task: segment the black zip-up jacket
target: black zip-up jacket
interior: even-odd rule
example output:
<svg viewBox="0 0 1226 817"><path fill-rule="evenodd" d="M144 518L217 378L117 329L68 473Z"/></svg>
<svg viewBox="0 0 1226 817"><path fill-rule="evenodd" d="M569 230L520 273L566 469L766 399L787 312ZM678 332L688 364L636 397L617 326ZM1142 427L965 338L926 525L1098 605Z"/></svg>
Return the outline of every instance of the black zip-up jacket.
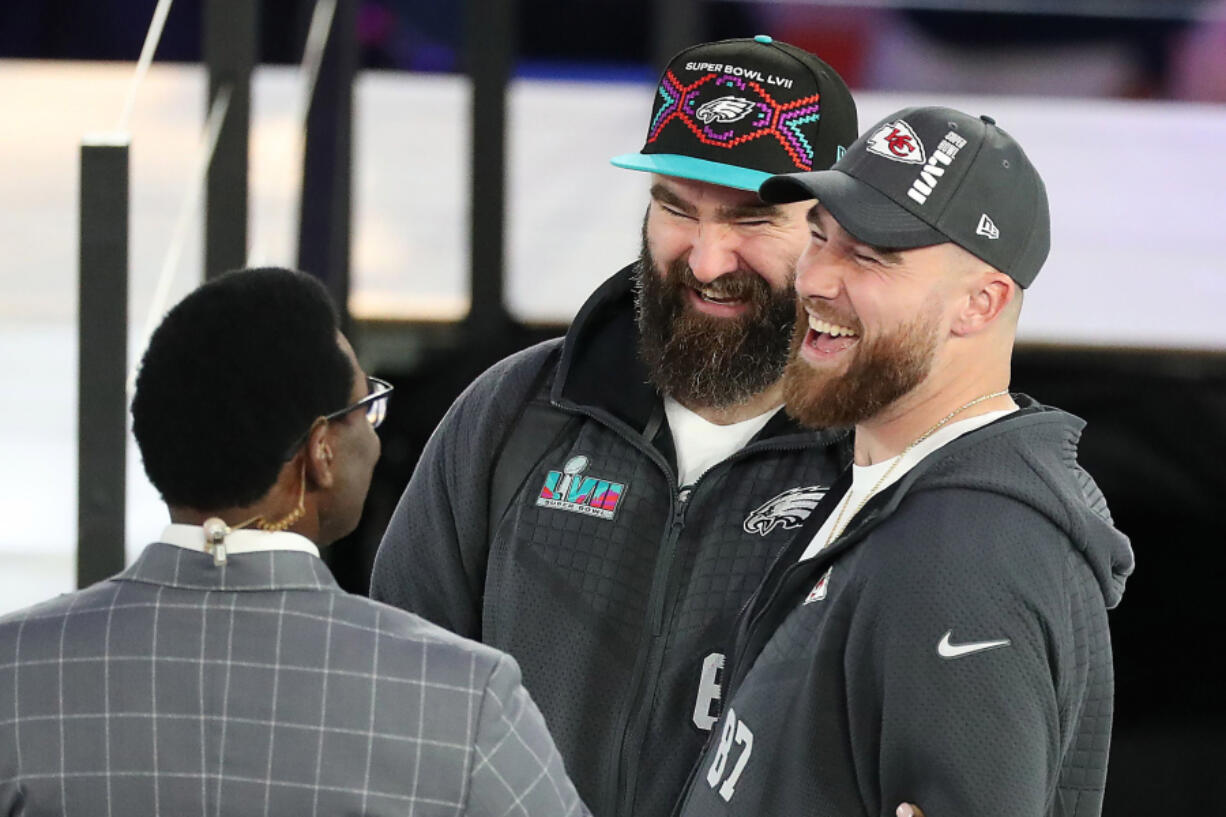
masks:
<svg viewBox="0 0 1226 817"><path fill-rule="evenodd" d="M1083 421L1015 394L1021 410L962 436L930 454L898 482L873 498L830 546L802 564L796 560L850 483L846 475L776 563L739 623L727 705L693 774L679 814L688 817L781 815L835 817L891 815L899 802L912 802L936 817L1091 817L1101 812L1112 717L1113 681L1107 609L1118 603L1134 561L1127 538L1113 527L1104 499L1075 457Z"/></svg>
<svg viewBox="0 0 1226 817"><path fill-rule="evenodd" d="M451 408L425 449L378 550L371 595L513 654L584 800L598 817L654 817L670 813L718 712L723 663L736 617L772 561L851 458L847 433L803 430L780 411L750 443L682 491L679 486L662 404L637 356L630 266L606 282L582 308L565 339L546 342L501 361L475 381ZM539 432L534 465L491 532L490 484L492 471L511 424L529 422L524 406L531 400L534 411L559 412L568 419Z"/></svg>

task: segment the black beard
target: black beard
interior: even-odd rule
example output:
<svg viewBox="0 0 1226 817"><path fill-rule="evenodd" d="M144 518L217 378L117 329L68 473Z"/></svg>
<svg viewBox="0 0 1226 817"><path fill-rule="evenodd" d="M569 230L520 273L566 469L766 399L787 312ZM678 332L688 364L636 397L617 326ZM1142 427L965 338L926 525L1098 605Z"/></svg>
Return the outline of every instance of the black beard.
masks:
<svg viewBox="0 0 1226 817"><path fill-rule="evenodd" d="M683 259L676 259L661 276L644 240L636 273L635 295L639 355L646 365L650 382L661 392L690 407L725 408L746 402L778 381L787 362L790 344L790 329L795 313L795 292L790 282L784 291L775 292L764 278L751 271L726 274L711 284L725 296L744 300L750 308L745 314L728 319L703 314L688 304L689 290L703 288Z"/></svg>
<svg viewBox="0 0 1226 817"><path fill-rule="evenodd" d="M849 427L873 417L915 388L929 374L937 345L937 323L934 314L928 312L867 344L862 340L855 350L845 373L836 375L817 370L799 358L799 350L809 330L808 314L798 306L789 360L782 378L786 412L801 424L813 428Z"/></svg>

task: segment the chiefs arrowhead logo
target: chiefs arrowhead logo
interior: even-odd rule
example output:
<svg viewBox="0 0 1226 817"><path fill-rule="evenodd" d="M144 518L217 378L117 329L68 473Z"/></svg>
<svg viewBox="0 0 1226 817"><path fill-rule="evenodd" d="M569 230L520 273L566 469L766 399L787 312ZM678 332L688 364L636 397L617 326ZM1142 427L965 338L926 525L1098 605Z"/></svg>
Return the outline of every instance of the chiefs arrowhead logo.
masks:
<svg viewBox="0 0 1226 817"><path fill-rule="evenodd" d="M902 119L882 125L869 139L867 145L867 150L872 153L894 161L912 164L923 164L926 160L923 144L907 122Z"/></svg>

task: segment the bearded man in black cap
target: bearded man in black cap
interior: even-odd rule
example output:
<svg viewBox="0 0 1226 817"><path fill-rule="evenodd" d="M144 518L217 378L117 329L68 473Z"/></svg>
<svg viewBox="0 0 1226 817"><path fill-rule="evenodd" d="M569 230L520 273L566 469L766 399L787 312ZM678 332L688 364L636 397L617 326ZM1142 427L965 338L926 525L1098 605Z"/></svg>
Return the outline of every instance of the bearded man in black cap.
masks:
<svg viewBox="0 0 1226 817"><path fill-rule="evenodd" d="M798 318L784 384L788 413L809 426L854 425L854 462L769 574L738 624L726 706L686 793L681 815L881 815L902 798L916 802L931 815L1097 816L1101 811L1111 725L1113 685L1107 609L1118 603L1134 561L1127 538L1114 527L1102 495L1076 458L1083 421L1008 390L1011 354L1022 297L1049 253L1049 214L1044 184L1018 143L990 119L943 108L914 108L898 112L867 131L830 171L774 177L760 189L764 200L782 203L816 199L808 215L812 237L797 269Z"/></svg>
<svg viewBox="0 0 1226 817"><path fill-rule="evenodd" d="M430 441L381 544L372 579L372 595L514 654L584 800L601 817L667 815L719 711L727 638L735 616L773 560L849 460L846 432L807 431L781 412L781 385L794 314L793 267L808 239L807 204L763 204L756 189L770 174L827 168L858 133L854 105L843 81L829 66L804 50L762 36L694 46L675 56L661 78L643 151L614 158L614 164L652 174L641 258L606 281L582 308L565 338L547 342L498 363L457 400Z"/></svg>

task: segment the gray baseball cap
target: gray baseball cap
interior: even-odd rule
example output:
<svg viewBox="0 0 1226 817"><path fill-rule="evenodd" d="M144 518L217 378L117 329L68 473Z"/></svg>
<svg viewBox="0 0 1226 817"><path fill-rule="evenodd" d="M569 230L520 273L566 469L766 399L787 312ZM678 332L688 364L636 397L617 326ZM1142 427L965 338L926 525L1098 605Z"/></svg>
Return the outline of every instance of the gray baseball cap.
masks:
<svg viewBox="0 0 1226 817"><path fill-rule="evenodd" d="M953 242L1014 279L1023 289L1031 284L1045 260L1050 247L1050 217L1045 187L1038 173L1017 142L988 116L974 117L947 107L919 107L900 110L868 129L829 170L773 176L760 186L760 197L767 202L782 203L816 198L853 237L883 249L906 249Z"/></svg>

